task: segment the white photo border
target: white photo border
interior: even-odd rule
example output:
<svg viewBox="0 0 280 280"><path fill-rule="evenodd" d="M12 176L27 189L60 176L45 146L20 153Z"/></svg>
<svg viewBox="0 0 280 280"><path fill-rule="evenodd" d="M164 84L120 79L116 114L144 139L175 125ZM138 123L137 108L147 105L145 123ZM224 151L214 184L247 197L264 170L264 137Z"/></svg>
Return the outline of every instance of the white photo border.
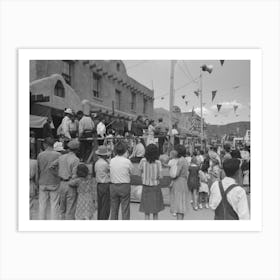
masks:
<svg viewBox="0 0 280 280"><path fill-rule="evenodd" d="M165 231L247 231L262 231L262 163L262 154L258 151L262 151L262 51L259 49L181 49L115 49L18 49L18 134L21 138L18 144L18 231L59 231L63 232L68 231L109 231L113 232L120 231L154 231L158 232ZM222 221L190 220L178 221L174 220L168 221L138 221L134 220L126 221L101 221L97 220L91 221L29 220L29 167L28 163L29 155L29 60L102 60L114 59L129 60L215 60L250 60L250 75L251 129L251 185L253 185L251 196L251 219L246 221Z"/></svg>

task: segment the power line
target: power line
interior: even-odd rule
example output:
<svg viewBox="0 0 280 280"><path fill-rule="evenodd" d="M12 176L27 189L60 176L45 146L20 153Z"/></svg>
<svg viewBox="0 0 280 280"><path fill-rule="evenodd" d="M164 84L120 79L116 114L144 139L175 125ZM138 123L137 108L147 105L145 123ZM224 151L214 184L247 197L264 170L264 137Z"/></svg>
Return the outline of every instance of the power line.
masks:
<svg viewBox="0 0 280 280"><path fill-rule="evenodd" d="M175 94L176 92L177 91L184 88L193 83L196 83L196 79L197 81L200 76L199 76L194 79L194 80L187 83L175 89ZM165 96L169 95L169 92L168 92L164 94L154 98L155 100Z"/></svg>
<svg viewBox="0 0 280 280"><path fill-rule="evenodd" d="M188 73L192 81L193 80L194 80L192 75L190 71L186 62L184 60L183 62L184 66L185 66Z"/></svg>

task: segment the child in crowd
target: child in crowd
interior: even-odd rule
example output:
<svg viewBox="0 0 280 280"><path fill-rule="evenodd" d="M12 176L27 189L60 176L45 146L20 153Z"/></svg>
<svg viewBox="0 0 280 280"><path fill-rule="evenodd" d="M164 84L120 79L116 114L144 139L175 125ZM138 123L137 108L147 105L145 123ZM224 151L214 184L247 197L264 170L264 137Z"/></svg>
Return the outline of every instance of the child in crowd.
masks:
<svg viewBox="0 0 280 280"><path fill-rule="evenodd" d="M159 185L159 180L162 176L162 167L161 162L157 159L159 159L159 150L155 144L150 144L146 147L145 156L141 161L140 160L139 169L141 173L143 187L139 211L145 213L145 219L148 220L150 219L150 214L153 214L153 219L156 220L158 219L158 213L164 209L163 197L161 189Z"/></svg>
<svg viewBox="0 0 280 280"><path fill-rule="evenodd" d="M173 150L170 153L170 159L168 163L169 171L169 173L171 180L170 188L171 186L172 188L174 181L173 179L176 177L177 170L177 166L178 160L177 155L178 155L177 151Z"/></svg>
<svg viewBox="0 0 280 280"><path fill-rule="evenodd" d="M96 193L93 186L92 180L88 177L89 172L88 167L84 164L79 164L77 168L77 178L73 179L69 182L69 186L72 187L77 187L77 193L78 193L76 209L75 214L75 219L78 220L92 220L94 215L96 202Z"/></svg>
<svg viewBox="0 0 280 280"><path fill-rule="evenodd" d="M199 208L202 209L203 207L203 201L205 204L205 208L209 209L209 187L208 183L209 183L210 176L207 171L208 171L208 167L207 164L202 164L201 170L199 172L200 185L199 190Z"/></svg>

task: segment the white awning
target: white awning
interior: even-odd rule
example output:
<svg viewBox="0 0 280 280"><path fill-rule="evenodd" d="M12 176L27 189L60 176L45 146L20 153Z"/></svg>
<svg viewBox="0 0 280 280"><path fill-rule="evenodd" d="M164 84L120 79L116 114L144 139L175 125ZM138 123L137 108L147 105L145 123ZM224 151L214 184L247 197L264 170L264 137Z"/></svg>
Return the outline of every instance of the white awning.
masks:
<svg viewBox="0 0 280 280"><path fill-rule="evenodd" d="M43 128L43 127L47 120L47 117L42 116L30 115L30 128ZM53 123L51 123L51 127L53 130L54 126Z"/></svg>

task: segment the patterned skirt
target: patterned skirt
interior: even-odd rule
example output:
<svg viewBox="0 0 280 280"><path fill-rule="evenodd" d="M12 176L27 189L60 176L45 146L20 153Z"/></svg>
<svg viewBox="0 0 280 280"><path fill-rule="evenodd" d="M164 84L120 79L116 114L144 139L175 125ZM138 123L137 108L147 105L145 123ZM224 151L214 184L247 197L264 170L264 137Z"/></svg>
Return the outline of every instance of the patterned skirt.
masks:
<svg viewBox="0 0 280 280"><path fill-rule="evenodd" d="M142 212L151 214L155 214L163 210L164 208L163 197L161 189L159 186L149 186L143 185L142 193L139 211Z"/></svg>

